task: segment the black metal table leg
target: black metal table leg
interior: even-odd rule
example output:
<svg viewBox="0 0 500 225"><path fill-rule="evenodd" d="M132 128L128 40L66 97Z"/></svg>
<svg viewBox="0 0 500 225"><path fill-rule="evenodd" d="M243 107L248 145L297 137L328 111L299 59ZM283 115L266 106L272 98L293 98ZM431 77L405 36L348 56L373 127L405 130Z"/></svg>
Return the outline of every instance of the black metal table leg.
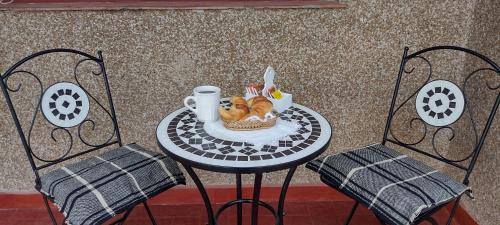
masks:
<svg viewBox="0 0 500 225"><path fill-rule="evenodd" d="M215 218L213 212L213 211L210 200L206 191L203 185L198 177L194 171L191 167L191 166L184 164L182 164L183 166L186 170L195 183L204 201L205 206L207 211L208 221L208 225L216 225Z"/></svg>
<svg viewBox="0 0 500 225"><path fill-rule="evenodd" d="M237 187L236 194L237 195L236 197L238 201L242 199L242 187L241 174L237 173L239 174L236 174L236 183ZM242 203L238 203L237 206L237 225L242 225Z"/></svg>
<svg viewBox="0 0 500 225"><path fill-rule="evenodd" d="M243 204L252 204L251 225L258 225L258 216L259 206L262 206L271 212L275 218L275 225L283 225L284 207L285 199L288 188L292 178L296 170L296 167L290 168L281 189L280 197L277 210L272 206L265 202L260 201L260 192L261 192L263 173L256 173L255 175L253 195L252 199L246 199L242 197L242 177L241 173L236 173L236 199L226 203L219 208L215 214L214 214L211 203L205 188L191 166L184 164L182 164L195 183L204 201L207 212L208 220L208 225L218 225L217 220L222 212L233 205L237 205L237 225L242 225Z"/></svg>
<svg viewBox="0 0 500 225"><path fill-rule="evenodd" d="M259 205L258 202L260 199L260 194L262 178L262 173L256 173L255 176L254 188L253 193L252 213L251 224L253 225L257 225L258 223L258 209Z"/></svg>
<svg viewBox="0 0 500 225"><path fill-rule="evenodd" d="M293 168L290 168L281 189L280 197L278 207L278 212L279 220L278 224L281 225L283 225L284 208L284 204L287 191L288 187L296 169L296 167L291 167Z"/></svg>

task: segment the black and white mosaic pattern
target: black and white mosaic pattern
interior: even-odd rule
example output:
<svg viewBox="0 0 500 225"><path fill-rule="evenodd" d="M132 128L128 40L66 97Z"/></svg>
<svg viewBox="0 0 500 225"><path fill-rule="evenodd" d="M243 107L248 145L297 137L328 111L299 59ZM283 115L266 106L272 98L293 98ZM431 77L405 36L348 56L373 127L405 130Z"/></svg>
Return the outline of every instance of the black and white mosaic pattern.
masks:
<svg viewBox="0 0 500 225"><path fill-rule="evenodd" d="M44 93L41 104L42 112L49 122L59 127L72 127L78 125L87 117L89 110L89 100L84 90L75 84L68 82L60 82L62 83L57 83L49 87Z"/></svg>
<svg viewBox="0 0 500 225"><path fill-rule="evenodd" d="M187 151L200 156L222 160L239 161L249 161L264 160L283 157L294 153L306 148L316 140L317 140L321 132L319 123L313 116L302 110L292 106L290 109L285 111L278 116L284 120L298 123L302 126L296 134L290 135L273 146L269 145L256 146L245 142L238 142L219 139L209 135L204 129L204 123L196 120L196 115L190 111L183 112L176 116L170 123L167 129L168 135L171 141ZM229 104L226 100L223 104Z"/></svg>
<svg viewBox="0 0 500 225"><path fill-rule="evenodd" d="M229 162L225 165L243 165L238 163L246 162L246 165L265 165L283 162L285 158L297 155L303 156L308 155L324 146L328 142L331 132L329 124L323 117L311 110L301 106L295 105L287 110L279 114L280 119L296 123L301 126L296 133L289 135L273 144L262 145L258 146L245 142L232 141L219 139L208 134L204 129L204 123L197 120L195 114L187 109L179 110L166 121L162 121L158 128L157 133L160 144L164 143L164 147L170 151L174 151L171 145L175 145L177 150L176 154L180 154L185 158L193 159L193 157L198 159L198 161L216 165L220 165L220 162ZM227 107L230 103L227 101L220 102Z"/></svg>
<svg viewBox="0 0 500 225"><path fill-rule="evenodd" d="M419 92L416 98L416 109L419 116L428 124L434 126L445 126L453 123L459 119L464 109L465 102L464 100L464 96L460 88L451 82L444 80L434 80L434 81L427 83Z"/></svg>

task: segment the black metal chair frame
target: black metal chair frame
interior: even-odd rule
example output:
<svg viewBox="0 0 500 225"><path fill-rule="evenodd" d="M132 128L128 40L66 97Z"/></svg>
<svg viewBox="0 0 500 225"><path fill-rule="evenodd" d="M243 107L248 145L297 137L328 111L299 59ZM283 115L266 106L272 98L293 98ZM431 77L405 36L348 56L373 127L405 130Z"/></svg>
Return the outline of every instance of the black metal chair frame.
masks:
<svg viewBox="0 0 500 225"><path fill-rule="evenodd" d="M24 58L9 68L1 77L2 81L0 85L17 130L29 161L31 167L35 175L35 188L40 191L41 185L39 171L59 164L65 161L114 145L123 146L122 142L116 116L107 75L101 50L97 52L97 57L91 55L74 49L49 49L32 54ZM52 53L65 53L74 54L82 58L76 64L74 68L74 79L77 85L84 90L89 97L89 101L95 102L107 115L112 122L113 130L109 137L104 143L94 144L85 141L80 132L82 125L87 123L94 127L96 122L94 120L87 118L74 128L64 128L55 126L50 133L52 139L57 142L55 131L64 131L69 139L70 145L65 151L63 155L56 159L45 159L35 154L32 150L30 143L31 133L41 106L40 106L44 89L41 79L35 74L29 71L19 69L23 64L35 58ZM28 135L26 136L15 108L10 96L10 93L18 92L22 87L22 83L14 87L10 86L8 81L10 77L22 74L27 76L35 80L32 84L23 84L26 85L39 85L40 89L40 93L38 97L37 107L34 111L28 130ZM102 104L86 89L81 84L78 79L78 67L85 62L90 62L99 67L99 72L92 71L93 75L102 77L107 97L107 108ZM75 140L68 129L77 129L78 133L78 138L82 143L91 148L80 152L70 154ZM116 213L123 213L122 217L111 224L123 224L135 207L135 205ZM43 198L44 202L49 214L52 224L57 225L54 215L49 205L49 198L44 194L40 192ZM146 201L143 204L152 223L157 224ZM36 163L35 159L41 162ZM65 224L63 220L60 224Z"/></svg>
<svg viewBox="0 0 500 225"><path fill-rule="evenodd" d="M492 91L499 91L493 104L489 115L484 127L479 135L475 122L469 108L470 104L466 102L468 101L465 91L469 79L483 71L491 71L500 76L500 67L494 62L485 56L474 51L465 48L453 46L435 46L418 51L408 55L409 48L405 47L398 74L388 115L382 142L383 146L388 142L405 148L431 158L435 159L466 172L462 182L463 184L468 185L470 176L472 172L485 140L491 126L497 110L500 104L500 85L496 87L486 83L486 88ZM415 147L424 140L428 132L427 125L422 119L417 117L410 120L410 128L415 121L418 121L426 128L420 140L412 143L406 143L397 138L392 131L391 127L391 123L398 110L417 94L420 89L432 79L432 63L422 54L433 51L438 51L442 50L447 50L463 52L476 57L485 62L489 67L477 69L470 73L465 79L462 88L464 94L466 107L463 113L468 113L472 123L473 129L476 139L474 148L470 154L465 158L458 160L450 159L445 157L439 153L434 142L434 138L441 130L448 129L453 133L453 137L449 139L451 141L454 137L455 132L451 126L446 126L438 127L432 135L432 141L433 151L437 154L433 154ZM409 97L403 101L400 105L396 106L396 103L403 73L409 74L413 72L414 68L406 70L406 63L413 59L419 59L424 61L429 67L429 73L426 81ZM418 224L424 221L427 221L434 225L438 224L432 217L433 214L448 204L443 204L420 215L412 224ZM450 225L455 214L462 195L456 198L447 221L447 225ZM349 224L360 202L356 201L343 224ZM322 182L338 190L334 185L329 183L324 177L321 177ZM465 192L469 197L473 198L472 191ZM385 224L383 220L377 216L381 224ZM468 161L468 165L461 165Z"/></svg>

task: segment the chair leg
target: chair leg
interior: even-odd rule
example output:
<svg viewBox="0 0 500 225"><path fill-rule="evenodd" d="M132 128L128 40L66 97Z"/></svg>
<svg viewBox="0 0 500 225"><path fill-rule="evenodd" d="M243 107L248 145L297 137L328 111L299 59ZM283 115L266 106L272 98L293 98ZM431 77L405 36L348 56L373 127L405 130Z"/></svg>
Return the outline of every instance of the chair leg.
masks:
<svg viewBox="0 0 500 225"><path fill-rule="evenodd" d="M122 223L121 221L120 225L123 225L132 211L135 207L131 208L133 209L128 210L122 218Z"/></svg>
<svg viewBox="0 0 500 225"><path fill-rule="evenodd" d="M123 216L119 219L111 223L110 225L117 225L115 224L123 225L127 219L128 217L135 207L134 207L130 209L125 212Z"/></svg>
<svg viewBox="0 0 500 225"><path fill-rule="evenodd" d="M409 225L415 225L422 224L422 222L426 221L430 223L432 225L439 225L435 219L430 215L428 217L422 218L417 221L415 221Z"/></svg>
<svg viewBox="0 0 500 225"><path fill-rule="evenodd" d="M437 221L431 217L427 217L429 218L424 219L429 222L433 225L438 225Z"/></svg>
<svg viewBox="0 0 500 225"><path fill-rule="evenodd" d="M152 224L154 225L158 225L157 224L153 215L147 203L146 202L145 200L143 203L143 204L147 212Z"/></svg>
<svg viewBox="0 0 500 225"><path fill-rule="evenodd" d="M461 196L459 196L455 201L455 202L450 213L450 215L446 224L446 225L450 225L454 216L456 212L456 210L458 206L458 204L461 198Z"/></svg>
<svg viewBox="0 0 500 225"><path fill-rule="evenodd" d="M385 223L379 216L375 215L377 219L380 223L381 225L385 225Z"/></svg>
<svg viewBox="0 0 500 225"><path fill-rule="evenodd" d="M350 222L358 206L359 202L357 201L355 201L355 203L350 212L348 216L344 222L344 225L348 225Z"/></svg>
<svg viewBox="0 0 500 225"><path fill-rule="evenodd" d="M43 194L42 195L43 199L46 207L48 211L48 213L50 217L51 221L53 225L57 225L56 219L55 218L50 208L47 197Z"/></svg>

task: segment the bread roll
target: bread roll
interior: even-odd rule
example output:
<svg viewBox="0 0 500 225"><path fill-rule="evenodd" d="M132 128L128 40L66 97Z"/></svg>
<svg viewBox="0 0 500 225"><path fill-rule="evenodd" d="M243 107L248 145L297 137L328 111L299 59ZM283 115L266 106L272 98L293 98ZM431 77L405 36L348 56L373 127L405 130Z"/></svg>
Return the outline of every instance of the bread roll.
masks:
<svg viewBox="0 0 500 225"><path fill-rule="evenodd" d="M232 96L230 100L232 104L232 105L228 111L224 107L220 106L218 110L222 120L228 122L232 122L237 121L241 119L246 115L249 113L249 108L247 104L247 103L243 97L236 96Z"/></svg>
<svg viewBox="0 0 500 225"><path fill-rule="evenodd" d="M250 108L250 112L245 116L241 119L246 119L246 118L254 116L258 116L259 118L264 119L266 113L271 112L273 108L273 106L272 102L267 99L266 97L262 96L257 96L248 100L248 105Z"/></svg>

